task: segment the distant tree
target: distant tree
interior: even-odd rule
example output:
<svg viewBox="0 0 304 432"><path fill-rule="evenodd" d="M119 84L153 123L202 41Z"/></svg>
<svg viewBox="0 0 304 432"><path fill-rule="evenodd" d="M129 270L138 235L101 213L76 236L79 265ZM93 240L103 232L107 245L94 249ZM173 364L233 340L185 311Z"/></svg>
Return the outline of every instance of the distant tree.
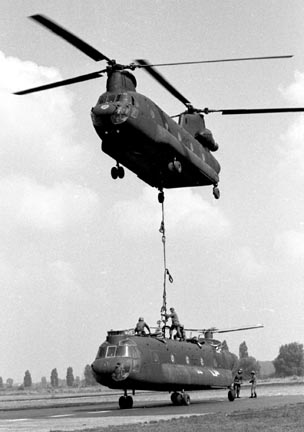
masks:
<svg viewBox="0 0 304 432"><path fill-rule="evenodd" d="M47 388L47 381L46 377L42 377L41 380L41 387L43 388Z"/></svg>
<svg viewBox="0 0 304 432"><path fill-rule="evenodd" d="M243 370L243 378L247 380L250 376L250 375L253 370L258 374L260 369L260 366L258 362L254 357L250 356L249 356L247 344L244 340L240 345L239 348L239 363L238 368L244 369Z"/></svg>
<svg viewBox="0 0 304 432"><path fill-rule="evenodd" d="M72 387L74 383L74 378L73 371L72 367L68 367L67 370L66 378L66 382L67 386Z"/></svg>
<svg viewBox="0 0 304 432"><path fill-rule="evenodd" d="M248 357L248 350L247 345L245 341L244 341L240 344L239 349L239 358L242 359Z"/></svg>
<svg viewBox="0 0 304 432"><path fill-rule="evenodd" d="M1 390L4 386L3 382L3 378L1 376L0 379L0 388Z"/></svg>
<svg viewBox="0 0 304 432"><path fill-rule="evenodd" d="M80 381L80 377L78 376L76 376L75 380L75 384L78 388L80 386L81 382Z"/></svg>
<svg viewBox="0 0 304 432"><path fill-rule="evenodd" d="M6 381L6 384L7 388L12 388L13 386L13 379L12 378L8 378Z"/></svg>
<svg viewBox="0 0 304 432"><path fill-rule="evenodd" d="M275 374L279 377L296 375L299 376L304 376L304 362L303 345L296 342L287 344L282 345L279 350L279 354L273 362L275 369Z"/></svg>
<svg viewBox="0 0 304 432"><path fill-rule="evenodd" d="M222 349L222 350L227 351L229 351L228 345L226 340L224 340L221 345Z"/></svg>
<svg viewBox="0 0 304 432"><path fill-rule="evenodd" d="M97 383L92 372L91 366L88 363L85 367L84 371L84 375L85 385L88 386L92 386L97 385Z"/></svg>
<svg viewBox="0 0 304 432"><path fill-rule="evenodd" d="M56 368L55 368L51 371L51 375L50 379L52 387L58 387L58 373Z"/></svg>
<svg viewBox="0 0 304 432"><path fill-rule="evenodd" d="M23 384L25 388L27 387L31 387L32 385L32 380L31 375L28 369L25 373L24 380L23 379Z"/></svg>

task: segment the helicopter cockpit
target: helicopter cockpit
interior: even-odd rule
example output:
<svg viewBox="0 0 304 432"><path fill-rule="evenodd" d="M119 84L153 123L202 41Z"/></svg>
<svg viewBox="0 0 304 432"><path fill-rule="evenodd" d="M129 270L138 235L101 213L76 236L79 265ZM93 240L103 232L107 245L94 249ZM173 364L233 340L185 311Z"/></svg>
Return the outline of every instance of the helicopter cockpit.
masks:
<svg viewBox="0 0 304 432"><path fill-rule="evenodd" d="M103 358L123 357L134 358L139 358L140 354L134 342L128 339L118 341L118 344L109 344L107 343L100 346L97 354L96 359Z"/></svg>

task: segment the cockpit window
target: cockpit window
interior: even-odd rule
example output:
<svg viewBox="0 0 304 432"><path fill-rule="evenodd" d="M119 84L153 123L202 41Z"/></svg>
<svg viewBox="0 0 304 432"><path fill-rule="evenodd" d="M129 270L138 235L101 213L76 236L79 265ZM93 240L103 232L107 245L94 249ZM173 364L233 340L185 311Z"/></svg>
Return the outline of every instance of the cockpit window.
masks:
<svg viewBox="0 0 304 432"><path fill-rule="evenodd" d="M134 342L130 339L126 339L119 341L119 344L120 346L125 345L131 345L136 346L136 343Z"/></svg>
<svg viewBox="0 0 304 432"><path fill-rule="evenodd" d="M123 346L118 346L116 355L119 357L127 357L138 358L139 356L139 354L137 348L134 346L125 345Z"/></svg>
<svg viewBox="0 0 304 432"><path fill-rule="evenodd" d="M119 346L114 345L106 346L100 346L100 347L97 354L97 358L122 357L140 358L140 353L137 348L135 344L130 345L121 343L125 341L120 341L120 342Z"/></svg>
<svg viewBox="0 0 304 432"><path fill-rule="evenodd" d="M106 353L106 357L115 357L116 355L116 351L117 347L115 346L108 346L107 349Z"/></svg>

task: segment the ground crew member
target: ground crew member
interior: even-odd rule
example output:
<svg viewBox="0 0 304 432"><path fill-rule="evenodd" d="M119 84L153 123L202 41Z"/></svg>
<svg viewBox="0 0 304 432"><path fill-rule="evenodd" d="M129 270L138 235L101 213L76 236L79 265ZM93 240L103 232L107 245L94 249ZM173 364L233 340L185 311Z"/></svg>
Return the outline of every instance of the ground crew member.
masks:
<svg viewBox="0 0 304 432"><path fill-rule="evenodd" d="M149 327L147 323L146 324L143 317L140 317L138 321L134 330L136 334L138 334L140 336L145 336L146 334L145 329L146 327L148 331L150 335L151 333L150 329Z"/></svg>
<svg viewBox="0 0 304 432"><path fill-rule="evenodd" d="M240 398L240 392L241 386L243 383L243 378L242 374L243 370L241 369L240 368L234 378L234 382L233 387L235 392L236 398Z"/></svg>
<svg viewBox="0 0 304 432"><path fill-rule="evenodd" d="M171 318L170 337L171 340L172 338L172 334L173 330L176 330L176 334L179 339L182 340L182 337L180 329L180 322L177 314L174 308L172 306L170 309L170 314L165 314L166 318Z"/></svg>
<svg viewBox="0 0 304 432"><path fill-rule="evenodd" d="M250 384L251 382L251 394L250 398L257 398L256 389L257 381L255 371L252 371L251 374L251 378L249 382Z"/></svg>

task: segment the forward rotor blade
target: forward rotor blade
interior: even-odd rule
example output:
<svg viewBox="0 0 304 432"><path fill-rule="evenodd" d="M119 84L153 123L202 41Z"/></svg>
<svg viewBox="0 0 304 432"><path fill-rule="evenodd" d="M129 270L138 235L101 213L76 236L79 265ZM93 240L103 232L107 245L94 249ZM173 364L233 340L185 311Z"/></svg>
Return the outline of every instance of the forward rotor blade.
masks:
<svg viewBox="0 0 304 432"><path fill-rule="evenodd" d="M13 93L16 95L23 95L27 94L41 91L53 88L59 87L76 83L93 79L98 78L104 76L101 74L107 70L102 70L104 71L100 71L87 74L64 80L44 85L16 92Z"/></svg>
<svg viewBox="0 0 304 432"><path fill-rule="evenodd" d="M110 59L106 56L82 40L70 32L54 22L45 16L37 14L38 15L33 15L29 17L54 33L58 36L62 38L75 47L91 58L96 61L105 60L110 61Z"/></svg>
<svg viewBox="0 0 304 432"><path fill-rule="evenodd" d="M304 112L304 108L302 107L293 107L289 108L272 108L250 109L226 109L214 110L210 110L207 108L200 111L206 114L217 112L221 113L223 115L232 115L253 114L260 114L277 113L298 112Z"/></svg>
<svg viewBox="0 0 304 432"><path fill-rule="evenodd" d="M199 64L210 63L231 62L247 61L258 60L271 60L278 59L291 58L294 56L292 55L282 55L278 56L270 56L254 57L236 58L224 59L210 60L194 61L184 62L166 63L152 64L147 66L141 63L138 67L142 68L149 67L156 67L169 66L184 65ZM138 59L137 62L139 62Z"/></svg>
<svg viewBox="0 0 304 432"><path fill-rule="evenodd" d="M145 70L175 97L188 107L190 105L190 101L187 99L176 89L158 72L145 60L141 59L137 59L136 62L138 66L145 68Z"/></svg>

